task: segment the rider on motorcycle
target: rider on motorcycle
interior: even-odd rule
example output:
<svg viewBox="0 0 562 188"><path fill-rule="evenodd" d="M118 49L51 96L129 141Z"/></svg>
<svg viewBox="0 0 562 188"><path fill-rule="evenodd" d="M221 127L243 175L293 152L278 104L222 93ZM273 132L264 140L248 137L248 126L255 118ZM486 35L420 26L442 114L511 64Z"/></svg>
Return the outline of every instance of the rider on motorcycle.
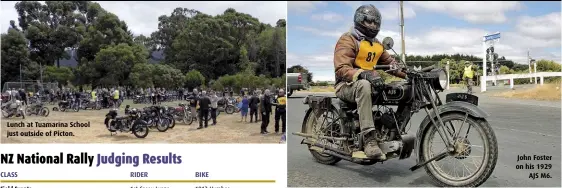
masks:
<svg viewBox="0 0 562 188"><path fill-rule="evenodd" d="M363 149L367 157L372 158L382 157L383 153L374 137L375 133L372 111L372 106L371 89L380 90L384 85L384 81L373 68L376 64L391 65L397 65L396 61L389 53L385 51L381 42L376 39L377 34L379 33L382 19L380 11L373 5L362 5L356 11L354 17L354 25L349 32L344 33L339 39L335 47L334 56L334 63L336 79L336 96L343 101L352 102L356 102L359 115L359 122L363 137ZM401 78L406 78L406 74L397 69L389 73Z"/></svg>

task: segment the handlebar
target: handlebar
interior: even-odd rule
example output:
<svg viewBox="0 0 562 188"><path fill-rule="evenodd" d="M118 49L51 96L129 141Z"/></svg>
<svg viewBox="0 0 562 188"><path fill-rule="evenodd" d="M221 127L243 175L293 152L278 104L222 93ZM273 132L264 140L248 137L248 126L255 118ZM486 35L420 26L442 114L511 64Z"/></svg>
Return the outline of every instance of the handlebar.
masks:
<svg viewBox="0 0 562 188"><path fill-rule="evenodd" d="M430 65L432 66L425 67L420 70L423 72L427 72L434 69L436 67L434 65Z"/></svg>

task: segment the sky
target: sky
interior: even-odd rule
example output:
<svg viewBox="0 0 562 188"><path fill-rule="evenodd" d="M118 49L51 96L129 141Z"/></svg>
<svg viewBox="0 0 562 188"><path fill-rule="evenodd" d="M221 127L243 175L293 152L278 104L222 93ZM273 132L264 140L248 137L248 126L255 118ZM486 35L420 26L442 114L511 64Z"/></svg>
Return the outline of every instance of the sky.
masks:
<svg viewBox="0 0 562 188"><path fill-rule="evenodd" d="M528 48L532 58L553 60L560 63L561 59L561 2L529 2L517 1L494 2L490 1L472 2L439 2L413 1L404 3L405 32L405 46L406 54L414 55L451 54L459 53L483 56L482 37L487 34L501 32L501 38L495 45L495 52L518 63L526 63ZM313 81L334 81L333 53L335 45L340 36L349 30L353 24L353 14L358 7L363 4L373 4L382 12L382 23L381 30L377 38L392 37L395 42L394 48L399 54L401 50L400 37L399 1L365 2L340 2L336 1L326 2L300 2L288 2L287 66L299 64L309 69L313 74Z"/></svg>
<svg viewBox="0 0 562 188"><path fill-rule="evenodd" d="M237 11L249 14L257 18L262 22L274 25L280 19L286 19L287 13L287 5L285 1L271 2L264 3L264 2L235 1L215 2L210 2L170 1L139 1L135 2L121 1L94 1L99 3L104 9L117 15L120 19L125 21L130 29L132 30L134 35L138 35L142 34L148 36L158 28L158 17L162 15L170 15L175 8L180 7L195 9L207 14L215 15L221 14L228 8L233 8ZM8 31L10 19L16 21L16 26L18 16L14 6L19 1L1 1L1 7L0 18L1 26L0 30L3 34Z"/></svg>

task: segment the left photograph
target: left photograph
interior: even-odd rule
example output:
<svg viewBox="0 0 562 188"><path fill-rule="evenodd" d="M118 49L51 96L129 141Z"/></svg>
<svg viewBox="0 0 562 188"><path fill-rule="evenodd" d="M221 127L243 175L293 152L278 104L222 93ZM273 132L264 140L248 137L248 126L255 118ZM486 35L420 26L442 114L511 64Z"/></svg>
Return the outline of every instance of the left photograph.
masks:
<svg viewBox="0 0 562 188"><path fill-rule="evenodd" d="M285 122L286 88L285 84L286 56L286 2L156 2L82 1L2 1L1 6L1 85L2 113L0 130L1 134L0 143L250 143L285 143L286 126Z"/></svg>

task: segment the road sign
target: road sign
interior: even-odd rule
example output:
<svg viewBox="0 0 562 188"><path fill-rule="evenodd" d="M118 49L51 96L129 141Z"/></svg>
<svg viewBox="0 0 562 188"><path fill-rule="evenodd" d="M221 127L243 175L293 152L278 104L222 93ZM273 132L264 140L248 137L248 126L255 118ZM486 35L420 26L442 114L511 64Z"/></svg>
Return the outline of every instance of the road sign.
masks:
<svg viewBox="0 0 562 188"><path fill-rule="evenodd" d="M500 38L500 33L497 33L495 34L484 36L485 40L485 42L488 41L498 39Z"/></svg>

